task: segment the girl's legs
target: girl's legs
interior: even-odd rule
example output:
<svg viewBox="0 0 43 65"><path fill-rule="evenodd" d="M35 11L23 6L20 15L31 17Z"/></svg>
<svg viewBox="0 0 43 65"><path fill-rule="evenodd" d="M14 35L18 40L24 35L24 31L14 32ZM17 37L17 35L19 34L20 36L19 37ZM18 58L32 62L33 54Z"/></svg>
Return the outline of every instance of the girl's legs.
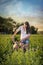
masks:
<svg viewBox="0 0 43 65"><path fill-rule="evenodd" d="M24 41L26 42L25 47L27 51L29 48L29 40Z"/></svg>
<svg viewBox="0 0 43 65"><path fill-rule="evenodd" d="M29 44L25 44L25 49L28 50L29 48Z"/></svg>
<svg viewBox="0 0 43 65"><path fill-rule="evenodd" d="M24 52L29 49L29 40L26 40L20 43L21 48L25 51Z"/></svg>
<svg viewBox="0 0 43 65"><path fill-rule="evenodd" d="M24 46L24 43L20 43L20 46L23 50Z"/></svg>
<svg viewBox="0 0 43 65"><path fill-rule="evenodd" d="M24 43L20 43L21 49L24 51L22 52L26 52L25 44Z"/></svg>

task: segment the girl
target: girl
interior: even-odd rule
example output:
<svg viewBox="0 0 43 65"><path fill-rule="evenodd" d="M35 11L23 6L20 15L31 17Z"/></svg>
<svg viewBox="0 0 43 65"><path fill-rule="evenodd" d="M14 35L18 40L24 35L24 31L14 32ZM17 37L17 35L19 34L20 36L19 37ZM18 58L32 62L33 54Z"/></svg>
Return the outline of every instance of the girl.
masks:
<svg viewBox="0 0 43 65"><path fill-rule="evenodd" d="M14 37L17 33L17 32L21 31L20 40L20 45L23 50L25 46L25 49L28 49L29 45L28 47L29 43L30 33L30 26L28 22L27 21L23 24L25 25L20 26L15 32L12 36L12 40L14 44Z"/></svg>

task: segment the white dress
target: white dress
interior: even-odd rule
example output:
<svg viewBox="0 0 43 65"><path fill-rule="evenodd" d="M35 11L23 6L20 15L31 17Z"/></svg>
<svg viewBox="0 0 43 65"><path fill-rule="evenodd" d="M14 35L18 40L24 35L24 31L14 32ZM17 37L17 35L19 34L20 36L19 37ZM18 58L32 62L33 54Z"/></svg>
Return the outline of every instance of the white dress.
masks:
<svg viewBox="0 0 43 65"><path fill-rule="evenodd" d="M21 34L20 39L25 38L27 36L26 31L27 30L24 30L23 26L20 26L17 30L21 31Z"/></svg>

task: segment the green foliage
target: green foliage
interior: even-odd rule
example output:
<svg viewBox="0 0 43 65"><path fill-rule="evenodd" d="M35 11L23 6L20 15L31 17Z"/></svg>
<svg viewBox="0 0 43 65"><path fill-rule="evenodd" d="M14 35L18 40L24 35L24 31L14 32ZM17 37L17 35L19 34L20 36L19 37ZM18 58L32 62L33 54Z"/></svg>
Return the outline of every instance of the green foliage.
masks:
<svg viewBox="0 0 43 65"><path fill-rule="evenodd" d="M13 31L13 29L14 25L12 24L16 24L15 20L14 22L12 18L4 18L0 16L0 33L5 33L3 34L7 33L6 34L14 32Z"/></svg>
<svg viewBox="0 0 43 65"><path fill-rule="evenodd" d="M42 59L43 55L43 51L42 53L43 49L43 35L31 35L30 40L29 50L25 51L27 52L25 54L22 49L20 49L17 51L15 50L14 52L12 47L13 45L11 39L11 35L0 35L0 65L43 65L43 57ZM19 41L20 38L19 37L21 36L17 35L16 37Z"/></svg>
<svg viewBox="0 0 43 65"><path fill-rule="evenodd" d="M36 28L33 26L31 26L31 33L33 34L37 34L38 28Z"/></svg>

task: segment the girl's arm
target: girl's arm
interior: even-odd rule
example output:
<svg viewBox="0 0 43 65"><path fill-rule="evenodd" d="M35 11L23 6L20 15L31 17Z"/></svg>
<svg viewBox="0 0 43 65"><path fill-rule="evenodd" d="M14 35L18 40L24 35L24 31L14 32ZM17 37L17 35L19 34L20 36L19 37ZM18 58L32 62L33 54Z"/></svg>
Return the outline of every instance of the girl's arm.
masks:
<svg viewBox="0 0 43 65"><path fill-rule="evenodd" d="M16 35L20 30L20 26L14 33L11 38L14 44L14 36L16 36Z"/></svg>
<svg viewBox="0 0 43 65"><path fill-rule="evenodd" d="M21 41L29 38L31 34L30 33L26 35L26 37L21 40Z"/></svg>

